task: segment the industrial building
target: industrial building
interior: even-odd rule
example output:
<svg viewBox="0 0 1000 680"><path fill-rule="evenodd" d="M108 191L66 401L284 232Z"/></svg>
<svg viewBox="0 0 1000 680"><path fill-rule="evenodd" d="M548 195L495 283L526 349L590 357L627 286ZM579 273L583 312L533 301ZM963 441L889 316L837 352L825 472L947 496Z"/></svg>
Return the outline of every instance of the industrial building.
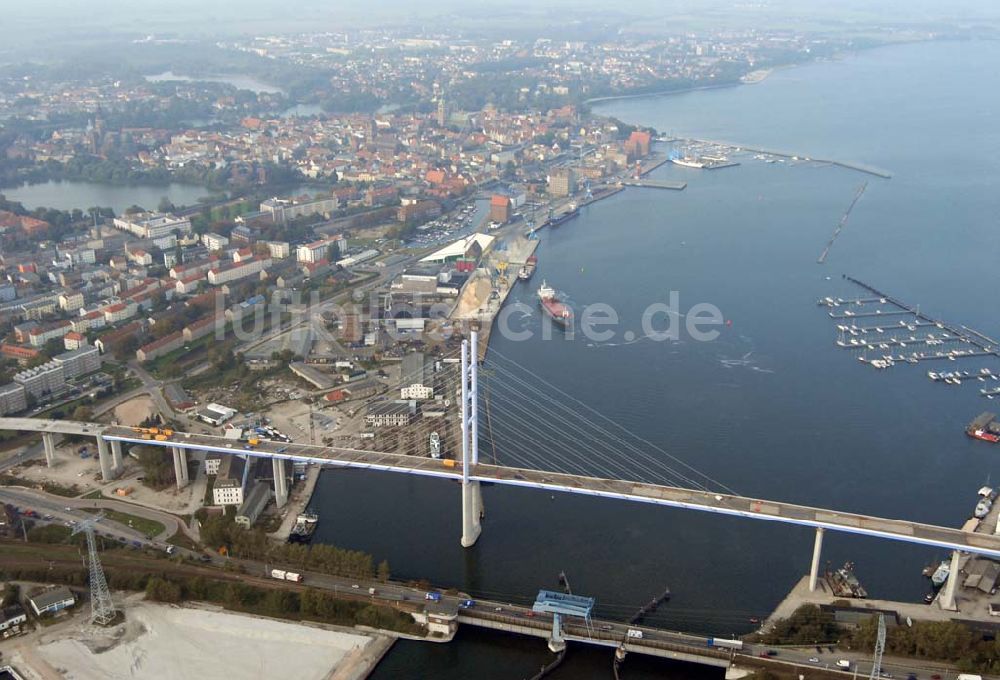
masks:
<svg viewBox="0 0 1000 680"><path fill-rule="evenodd" d="M401 387L400 399L409 400L421 400L432 399L434 395L434 388L425 377L426 369L426 361L423 353L418 352L405 355L402 360L401 379L400 383Z"/></svg>
<svg viewBox="0 0 1000 680"><path fill-rule="evenodd" d="M370 427L395 427L409 425L415 417L416 412L415 403L406 401L387 401L383 402L376 402L368 405L365 420L366 425Z"/></svg>
<svg viewBox="0 0 1000 680"><path fill-rule="evenodd" d="M218 426L233 418L238 413L234 409L215 403L209 403L203 408L197 411L197 417L203 421L212 425Z"/></svg>
<svg viewBox="0 0 1000 680"><path fill-rule="evenodd" d="M254 482L251 486L244 501L238 509L234 520L236 524L248 529L252 527L263 512L269 502L271 495L271 490L268 484L260 482Z"/></svg>
<svg viewBox="0 0 1000 680"><path fill-rule="evenodd" d="M36 615L40 616L49 613L53 613L73 606L76 602L75 597L71 591L66 586L60 586L46 590L41 593L28 597L29 604Z"/></svg>
<svg viewBox="0 0 1000 680"><path fill-rule="evenodd" d="M239 456L227 455L221 459L213 489L213 504L220 506L232 505L239 506L244 503L244 494L243 483L246 461Z"/></svg>
<svg viewBox="0 0 1000 680"><path fill-rule="evenodd" d="M476 262L486 253L490 250L495 241L495 237L481 233L476 233L458 240L421 259L420 263L437 263L454 262L460 260L469 260Z"/></svg>

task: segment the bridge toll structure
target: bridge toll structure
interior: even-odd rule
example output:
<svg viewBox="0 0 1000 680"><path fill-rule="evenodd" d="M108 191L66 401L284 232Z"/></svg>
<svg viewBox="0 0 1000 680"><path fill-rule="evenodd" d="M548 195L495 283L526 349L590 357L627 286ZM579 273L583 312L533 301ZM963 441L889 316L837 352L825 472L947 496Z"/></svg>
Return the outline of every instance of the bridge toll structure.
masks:
<svg viewBox="0 0 1000 680"><path fill-rule="evenodd" d="M46 462L47 466L51 468L55 465L55 447L54 434L50 433L43 433L42 438Z"/></svg>
<svg viewBox="0 0 1000 680"><path fill-rule="evenodd" d="M822 550L823 537L825 529L822 527L817 527L816 530L814 546L809 579L809 591L814 592L817 587L820 562Z"/></svg>
<svg viewBox="0 0 1000 680"><path fill-rule="evenodd" d="M957 606L955 596L958 581L960 577L960 551L953 549L950 568L947 582L938 602L941 609L951 611L957 611Z"/></svg>
<svg viewBox="0 0 1000 680"><path fill-rule="evenodd" d="M461 382L462 488L462 529L461 546L468 548L475 544L481 533L481 519L484 513L484 509L479 481L470 479L470 469L479 464L478 444L478 331L471 331L471 341L463 340L461 348L460 378Z"/></svg>
<svg viewBox="0 0 1000 680"><path fill-rule="evenodd" d="M189 483L189 479L186 456L184 449L176 447L172 447L173 459L177 489L183 489Z"/></svg>
<svg viewBox="0 0 1000 680"><path fill-rule="evenodd" d="M287 480L285 476L285 466L284 459L276 457L272 459L272 466L274 481L275 503L280 508L287 504L288 496Z"/></svg>

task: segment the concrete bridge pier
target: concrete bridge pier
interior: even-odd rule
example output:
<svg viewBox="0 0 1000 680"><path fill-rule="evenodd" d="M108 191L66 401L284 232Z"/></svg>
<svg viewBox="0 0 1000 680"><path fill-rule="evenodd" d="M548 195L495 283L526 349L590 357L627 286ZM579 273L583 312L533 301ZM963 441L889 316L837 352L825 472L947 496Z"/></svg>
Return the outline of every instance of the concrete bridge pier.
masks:
<svg viewBox="0 0 1000 680"><path fill-rule="evenodd" d="M477 500L480 496L480 482L463 480L462 485L462 530L461 545L467 548L473 546L477 541L481 533L480 508Z"/></svg>
<svg viewBox="0 0 1000 680"><path fill-rule="evenodd" d="M272 458L274 482L275 501L278 508L282 507L287 503L288 497L287 480L285 476L285 469L284 460L277 458Z"/></svg>
<svg viewBox="0 0 1000 680"><path fill-rule="evenodd" d="M810 572L809 581L809 591L812 592L816 590L818 581L824 531L823 527L817 527L815 537L814 547Z"/></svg>
<svg viewBox="0 0 1000 680"><path fill-rule="evenodd" d="M561 615L558 613L553 613L553 620L552 631L548 643L549 649L554 653L558 653L564 651L567 645L565 640L562 636L561 627Z"/></svg>
<svg viewBox="0 0 1000 680"><path fill-rule="evenodd" d="M47 467L53 467L55 464L55 446L54 435L50 433L42 433L42 439Z"/></svg>
<svg viewBox="0 0 1000 680"><path fill-rule="evenodd" d="M178 489L183 489L189 482L189 478L186 455L183 449L179 447L172 447L175 476Z"/></svg>
<svg viewBox="0 0 1000 680"><path fill-rule="evenodd" d="M944 589L938 600L941 609L952 611L957 611L957 605L955 599L955 593L957 588L957 584L960 577L959 573L960 569L959 562L961 553L957 550L953 550L949 575Z"/></svg>
<svg viewBox="0 0 1000 680"><path fill-rule="evenodd" d="M122 451L122 442L117 440L112 440L111 443L112 465L113 471L116 477L121 475L124 470Z"/></svg>
<svg viewBox="0 0 1000 680"><path fill-rule="evenodd" d="M108 482L113 480L115 476L112 466L112 462L107 441L100 436L97 436L96 439L100 469L103 481Z"/></svg>

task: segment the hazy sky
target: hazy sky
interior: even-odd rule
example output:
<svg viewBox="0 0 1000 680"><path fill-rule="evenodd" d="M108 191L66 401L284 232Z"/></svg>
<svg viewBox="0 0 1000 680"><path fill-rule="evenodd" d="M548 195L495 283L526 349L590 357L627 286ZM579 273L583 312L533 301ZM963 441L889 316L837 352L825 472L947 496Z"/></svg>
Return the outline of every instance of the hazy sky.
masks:
<svg viewBox="0 0 1000 680"><path fill-rule="evenodd" d="M6 47L33 47L38 54L38 39L95 42L105 37L167 32L194 36L301 31L335 31L363 25L414 23L419 25L432 16L439 19L431 28L489 27L492 22L502 30L505 22L520 16L527 28L586 23L630 22L655 28L662 24L693 30L703 26L736 28L750 26L759 28L796 26L840 28L874 24L917 25L930 27L943 21L956 26L1000 21L1000 2L977 0L633 0L627 3L609 3L605 0L418 0L190 0L0 0L0 16L4 16Z"/></svg>

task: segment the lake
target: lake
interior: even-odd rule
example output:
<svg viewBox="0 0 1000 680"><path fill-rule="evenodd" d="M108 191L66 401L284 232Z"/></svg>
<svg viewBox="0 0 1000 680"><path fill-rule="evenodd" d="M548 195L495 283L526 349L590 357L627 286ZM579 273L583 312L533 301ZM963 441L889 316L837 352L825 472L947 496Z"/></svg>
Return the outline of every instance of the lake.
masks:
<svg viewBox="0 0 1000 680"><path fill-rule="evenodd" d="M0 192L10 200L21 202L28 209L46 207L67 210L78 208L85 211L92 206L110 207L119 215L132 205L138 205L154 211L165 195L175 206L192 205L211 193L207 188L196 185L173 183L161 186L141 185L110 185L93 182L51 180L43 183L27 184L16 187L0 188Z"/></svg>

